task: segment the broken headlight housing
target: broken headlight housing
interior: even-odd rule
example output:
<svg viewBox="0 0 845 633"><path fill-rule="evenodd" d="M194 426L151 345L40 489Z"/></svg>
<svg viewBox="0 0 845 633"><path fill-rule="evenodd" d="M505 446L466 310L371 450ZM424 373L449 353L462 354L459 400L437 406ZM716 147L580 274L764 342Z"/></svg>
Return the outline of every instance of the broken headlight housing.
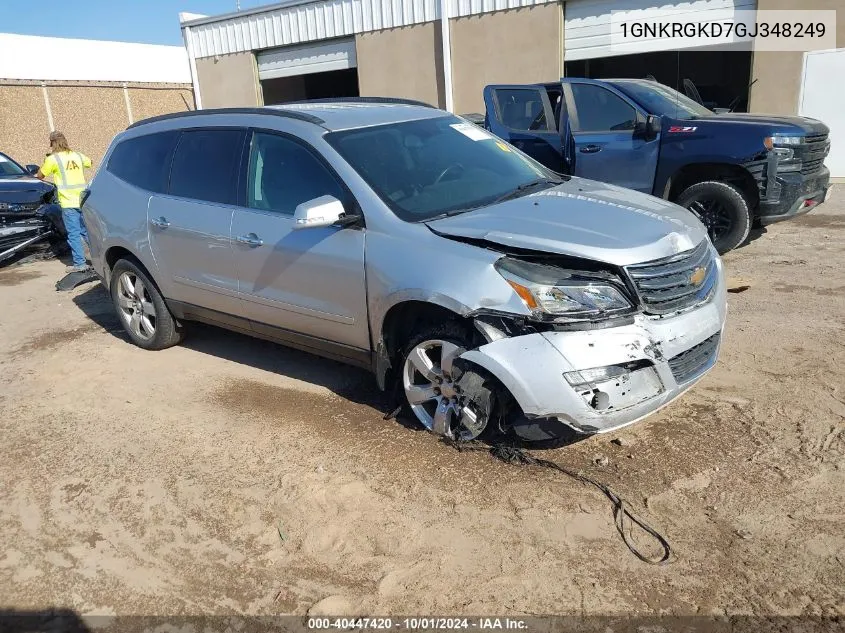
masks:
<svg viewBox="0 0 845 633"><path fill-rule="evenodd" d="M591 320L618 315L632 311L633 306L619 286L605 276L592 275L587 272L569 270L550 265L503 257L495 263L496 270L504 277L531 312L534 317L543 320Z"/></svg>

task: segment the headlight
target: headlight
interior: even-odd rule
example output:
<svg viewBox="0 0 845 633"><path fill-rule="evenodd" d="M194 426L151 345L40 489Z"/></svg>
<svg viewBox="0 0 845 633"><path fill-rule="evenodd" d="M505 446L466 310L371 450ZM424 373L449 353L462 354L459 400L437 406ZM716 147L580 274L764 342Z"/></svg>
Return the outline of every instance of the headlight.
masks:
<svg viewBox="0 0 845 633"><path fill-rule="evenodd" d="M789 136L775 135L777 136L767 137L764 140L764 146L770 150L775 146L798 145L802 144L804 141L804 137L800 136Z"/></svg>
<svg viewBox="0 0 845 633"><path fill-rule="evenodd" d="M591 278L589 273L568 270L548 265L522 261L505 257L495 263L496 268L535 316L542 318L550 316L582 320L630 311L633 307L620 289L610 282L599 278Z"/></svg>

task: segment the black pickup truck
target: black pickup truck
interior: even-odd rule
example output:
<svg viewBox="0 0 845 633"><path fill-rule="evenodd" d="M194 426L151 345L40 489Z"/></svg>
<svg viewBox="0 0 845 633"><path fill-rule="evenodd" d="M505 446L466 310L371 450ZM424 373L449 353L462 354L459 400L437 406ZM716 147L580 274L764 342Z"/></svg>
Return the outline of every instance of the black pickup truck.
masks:
<svg viewBox="0 0 845 633"><path fill-rule="evenodd" d="M650 80L565 78L553 83L528 85L488 85L484 91L486 113L483 126L556 171L632 188L675 202L693 211L705 225L718 251L724 253L744 243L753 224L765 225L806 213L828 198L830 173L823 163L830 150L829 128L820 121L801 117L714 112L665 85Z"/></svg>

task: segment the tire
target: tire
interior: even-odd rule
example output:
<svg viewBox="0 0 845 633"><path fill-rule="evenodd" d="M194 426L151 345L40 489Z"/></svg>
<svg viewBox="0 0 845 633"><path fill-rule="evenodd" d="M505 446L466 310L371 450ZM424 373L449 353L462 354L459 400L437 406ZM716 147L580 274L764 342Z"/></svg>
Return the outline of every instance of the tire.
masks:
<svg viewBox="0 0 845 633"><path fill-rule="evenodd" d="M730 183L718 181L705 181L693 185L684 190L676 200L677 204L690 210L703 222L716 249L721 254L727 253L745 242L751 229L752 219L748 201L740 190Z"/></svg>
<svg viewBox="0 0 845 633"><path fill-rule="evenodd" d="M402 352L397 387L404 408L410 418L415 419L431 432L463 441L493 438L498 432L498 406L494 379L481 369L465 361L455 360L460 353L475 346L472 334L458 323L447 322L438 325L425 327L411 336ZM446 366L441 365L445 351L450 355Z"/></svg>
<svg viewBox="0 0 845 633"><path fill-rule="evenodd" d="M162 350L178 344L182 338L182 333L178 324L169 310L157 287L143 268L130 259L121 259L114 266L111 273L110 288L113 304L119 320L134 344L146 350Z"/></svg>

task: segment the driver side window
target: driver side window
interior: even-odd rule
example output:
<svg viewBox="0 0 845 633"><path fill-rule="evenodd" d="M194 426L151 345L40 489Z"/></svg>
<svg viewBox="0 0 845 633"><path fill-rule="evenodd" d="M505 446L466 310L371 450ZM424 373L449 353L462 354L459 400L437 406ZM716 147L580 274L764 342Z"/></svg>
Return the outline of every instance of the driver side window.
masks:
<svg viewBox="0 0 845 633"><path fill-rule="evenodd" d="M633 107L617 95L603 87L592 84L572 83L572 90L578 121L576 132L600 132L634 130L637 119L637 112Z"/></svg>
<svg viewBox="0 0 845 633"><path fill-rule="evenodd" d="M249 208L272 211L292 216L298 205L321 196L329 195L344 201L344 192L337 180L314 154L302 145L282 136L259 132L253 135L250 151L247 202Z"/></svg>

